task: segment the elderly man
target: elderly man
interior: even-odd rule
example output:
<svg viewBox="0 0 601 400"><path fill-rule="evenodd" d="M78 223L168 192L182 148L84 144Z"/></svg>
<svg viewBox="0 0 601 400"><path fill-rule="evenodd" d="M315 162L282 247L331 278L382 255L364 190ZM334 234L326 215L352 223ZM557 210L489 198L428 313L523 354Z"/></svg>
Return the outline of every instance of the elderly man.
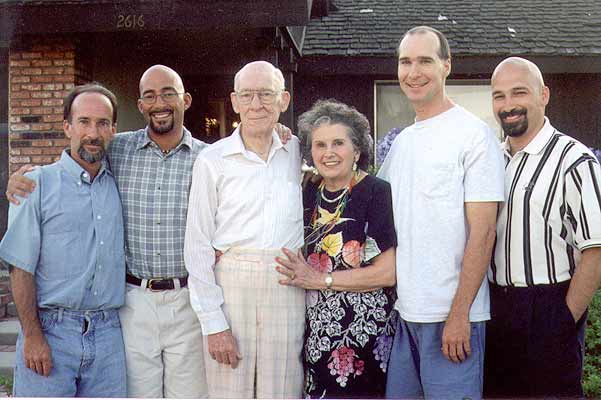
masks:
<svg viewBox="0 0 601 400"><path fill-rule="evenodd" d="M399 243L396 254L398 299L395 307L401 316L394 340L389 366L386 396L392 398L480 398L482 394L485 322L489 317L488 286L485 277L494 241L497 202L503 201L503 180L502 157L496 139L486 124L448 98L445 93L445 81L451 70L450 50L446 39L442 33L430 27L418 27L410 30L403 36L398 49L398 76L401 88L416 112L416 122L397 136L378 175L391 183L395 225Z"/></svg>
<svg viewBox="0 0 601 400"><path fill-rule="evenodd" d="M185 91L181 77L169 67L156 65L146 70L140 79L138 108L148 124L144 129L118 134L108 150L110 164L118 184L122 201L125 226L127 274L127 291L125 305L120 311L127 362L127 388L129 397L158 398L162 397L191 398L207 397L207 392L200 327L189 300L187 273L184 263L184 233L193 162L206 144L195 139L183 125L184 115L192 100L190 94ZM27 181L11 176L7 197L31 190Z"/></svg>
<svg viewBox="0 0 601 400"><path fill-rule="evenodd" d="M18 336L14 377L14 396L23 397L124 397L126 393L125 356L118 312L124 301L125 267L123 226L121 204L115 180L106 163L105 151L114 135L117 112L115 95L97 83L74 87L64 101L64 134L70 141L70 149L64 150L58 162L35 170L28 175L36 184L36 190L19 205L10 204L9 227L0 245L0 258L10 265L12 290L22 328Z"/></svg>
<svg viewBox="0 0 601 400"><path fill-rule="evenodd" d="M191 301L206 337L205 356L210 398L294 398L301 396L303 376L300 358L304 328L304 290L279 285L274 260L282 248L298 249L303 243L300 154L299 143L295 137L283 145L274 129L280 114L287 109L290 100L281 71L266 62L261 61L247 64L236 74L231 99L234 110L240 115L241 123L231 136L208 147L195 161L188 213L185 247L186 266L190 274ZM215 265L215 249L224 253Z"/></svg>
<svg viewBox="0 0 601 400"><path fill-rule="evenodd" d="M491 283L491 318L487 330L485 394L492 397L582 397L583 393L581 384L586 310L601 281L601 170L597 160L587 147L555 129L544 115L551 94L537 66L528 60L512 57L500 62L492 76L492 104L497 119L507 137L504 145L506 165L505 184L506 201L500 209L494 258L488 276Z"/></svg>

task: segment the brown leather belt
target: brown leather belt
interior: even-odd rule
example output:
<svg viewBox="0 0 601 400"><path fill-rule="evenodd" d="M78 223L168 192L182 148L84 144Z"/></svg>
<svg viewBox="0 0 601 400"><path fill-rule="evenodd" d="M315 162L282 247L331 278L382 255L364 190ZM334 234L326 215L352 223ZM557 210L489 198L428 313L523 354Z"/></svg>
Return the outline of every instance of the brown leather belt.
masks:
<svg viewBox="0 0 601 400"><path fill-rule="evenodd" d="M148 279L145 287L153 291L172 290L176 288L175 280L178 280L181 288L186 287L187 285L187 277L182 278L154 278ZM142 286L143 280L132 275L126 274L126 282L138 286Z"/></svg>

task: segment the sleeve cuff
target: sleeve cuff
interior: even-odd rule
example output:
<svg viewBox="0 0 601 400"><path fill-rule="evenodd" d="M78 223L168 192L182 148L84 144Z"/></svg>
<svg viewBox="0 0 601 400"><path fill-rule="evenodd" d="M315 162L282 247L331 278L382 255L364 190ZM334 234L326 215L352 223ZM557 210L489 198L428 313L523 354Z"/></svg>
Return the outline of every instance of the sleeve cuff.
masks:
<svg viewBox="0 0 601 400"><path fill-rule="evenodd" d="M219 310L214 312L206 313L197 313L200 324L201 325L202 333L205 336L225 331L225 330L229 329L229 325L223 311Z"/></svg>

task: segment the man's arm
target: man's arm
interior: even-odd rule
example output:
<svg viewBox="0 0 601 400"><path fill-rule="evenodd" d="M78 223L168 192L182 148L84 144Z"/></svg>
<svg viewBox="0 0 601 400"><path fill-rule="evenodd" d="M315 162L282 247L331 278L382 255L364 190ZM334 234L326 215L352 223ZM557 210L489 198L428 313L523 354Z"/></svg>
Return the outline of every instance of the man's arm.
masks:
<svg viewBox="0 0 601 400"><path fill-rule="evenodd" d="M568 292L566 296L566 303L572 314L575 321L579 320L590 303L601 283L601 247L594 247L583 251L581 259L577 266L574 274L571 280Z"/></svg>
<svg viewBox="0 0 601 400"><path fill-rule="evenodd" d="M30 273L15 267L11 267L10 277L13 296L22 328L22 333L24 341L23 350L23 354L25 366L38 374L45 376L49 376L52 368L52 363L51 350L42 331L41 325L37 313L37 307L35 277Z"/></svg>
<svg viewBox="0 0 601 400"><path fill-rule="evenodd" d="M186 267L189 273L189 284L191 305L197 314L202 330L203 335L207 336L209 353L213 359L220 363L229 364L232 368L236 368L241 357L236 341L230 329L221 307L224 301L221 287L216 282L213 268L215 263L215 250L212 246L212 241L216 230L215 221L218 204L217 191L213 168L209 161L203 158L201 154L194 164L189 200L184 248L184 255Z"/></svg>
<svg viewBox="0 0 601 400"><path fill-rule="evenodd" d="M464 253L458 287L447 319L444 327L442 339L442 352L447 359L454 362L460 362L464 360L471 354L469 313L473 302L482 283L490 261L496 230L497 202L465 202L465 209L468 226L468 238Z"/></svg>

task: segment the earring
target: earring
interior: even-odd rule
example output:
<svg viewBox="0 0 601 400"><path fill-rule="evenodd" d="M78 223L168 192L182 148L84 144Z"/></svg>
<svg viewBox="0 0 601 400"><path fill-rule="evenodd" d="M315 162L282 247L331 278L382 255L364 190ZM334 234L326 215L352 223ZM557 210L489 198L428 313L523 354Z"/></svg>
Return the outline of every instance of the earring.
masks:
<svg viewBox="0 0 601 400"><path fill-rule="evenodd" d="M352 169L354 172L357 171L357 163L355 160L352 167Z"/></svg>

